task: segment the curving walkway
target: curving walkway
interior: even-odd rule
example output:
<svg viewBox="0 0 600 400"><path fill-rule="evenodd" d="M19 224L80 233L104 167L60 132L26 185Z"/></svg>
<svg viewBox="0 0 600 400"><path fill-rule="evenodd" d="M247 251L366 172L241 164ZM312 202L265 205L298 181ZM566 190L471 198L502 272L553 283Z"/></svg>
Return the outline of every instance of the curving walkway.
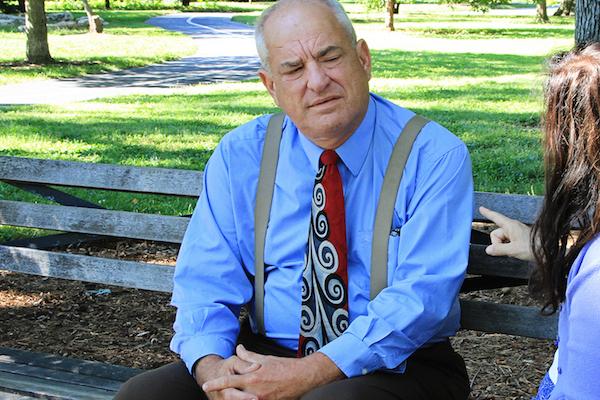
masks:
<svg viewBox="0 0 600 400"><path fill-rule="evenodd" d="M190 35L197 44L197 54L174 61L110 73L87 75L81 77L27 82L20 84L0 86L0 105L35 104L57 104L106 97L134 94L167 94L180 87L206 82L235 81L256 77L259 63L254 44L253 28L246 25L230 21L230 15L224 14L187 13L156 17L147 21L149 24Z"/></svg>

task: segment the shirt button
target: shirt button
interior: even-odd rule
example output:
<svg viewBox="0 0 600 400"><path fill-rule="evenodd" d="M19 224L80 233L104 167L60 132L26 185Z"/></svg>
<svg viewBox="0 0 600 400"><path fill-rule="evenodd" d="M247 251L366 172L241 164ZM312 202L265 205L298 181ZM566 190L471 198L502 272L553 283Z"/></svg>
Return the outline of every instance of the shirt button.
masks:
<svg viewBox="0 0 600 400"><path fill-rule="evenodd" d="M562 368L560 367L558 367L558 374L562 374Z"/></svg>

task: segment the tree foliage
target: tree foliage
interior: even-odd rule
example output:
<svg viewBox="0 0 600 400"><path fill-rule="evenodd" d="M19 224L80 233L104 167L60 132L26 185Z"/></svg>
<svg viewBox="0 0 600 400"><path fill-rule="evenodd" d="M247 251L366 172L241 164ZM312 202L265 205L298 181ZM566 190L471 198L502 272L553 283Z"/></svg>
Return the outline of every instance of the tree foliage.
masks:
<svg viewBox="0 0 600 400"><path fill-rule="evenodd" d="M510 4L511 0L440 0L440 3L444 4L466 4L470 6L474 10L486 12L491 8L500 5L506 4Z"/></svg>

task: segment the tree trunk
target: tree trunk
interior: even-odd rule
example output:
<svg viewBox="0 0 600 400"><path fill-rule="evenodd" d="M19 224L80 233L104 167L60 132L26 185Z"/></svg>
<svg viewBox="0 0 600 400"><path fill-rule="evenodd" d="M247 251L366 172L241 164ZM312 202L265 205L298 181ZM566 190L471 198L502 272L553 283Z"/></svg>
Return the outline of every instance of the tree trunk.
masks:
<svg viewBox="0 0 600 400"><path fill-rule="evenodd" d="M88 18L89 28L90 33L103 33L103 27L102 22L99 16L93 14L93 11L90 6L88 0L82 0L83 5Z"/></svg>
<svg viewBox="0 0 600 400"><path fill-rule="evenodd" d="M577 0L575 8L575 41L577 46L582 46L589 43L596 42L600 42L600 2L597 0Z"/></svg>
<svg viewBox="0 0 600 400"><path fill-rule="evenodd" d="M186 7L190 5L190 0L182 0L182 4L185 8Z"/></svg>
<svg viewBox="0 0 600 400"><path fill-rule="evenodd" d="M110 0L105 0L105 8L106 10L110 10L111 9Z"/></svg>
<svg viewBox="0 0 600 400"><path fill-rule="evenodd" d="M394 12L395 0L386 0L386 11L385 24L387 29L391 31L395 31L394 24Z"/></svg>
<svg viewBox="0 0 600 400"><path fill-rule="evenodd" d="M575 3L575 0L562 0L558 8L554 14L552 15L555 16L563 16L561 15L569 16L573 11Z"/></svg>
<svg viewBox="0 0 600 400"><path fill-rule="evenodd" d="M26 11L25 0L18 0L18 9L20 13L25 13Z"/></svg>
<svg viewBox="0 0 600 400"><path fill-rule="evenodd" d="M543 23L547 23L549 22L549 18L547 12L547 7L546 0L536 0L536 6L537 20Z"/></svg>
<svg viewBox="0 0 600 400"><path fill-rule="evenodd" d="M49 51L47 29L47 23L44 5L44 0L26 0L26 23L25 27L26 37L26 58L29 63L38 64L47 64L53 61Z"/></svg>

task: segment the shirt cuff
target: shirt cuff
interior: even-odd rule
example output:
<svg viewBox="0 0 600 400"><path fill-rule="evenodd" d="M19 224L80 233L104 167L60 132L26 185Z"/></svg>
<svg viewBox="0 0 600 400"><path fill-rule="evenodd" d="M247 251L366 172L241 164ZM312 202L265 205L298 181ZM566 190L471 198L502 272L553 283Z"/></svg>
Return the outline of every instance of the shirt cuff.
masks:
<svg viewBox="0 0 600 400"><path fill-rule="evenodd" d="M349 378L370 373L383 367L383 363L377 355L362 341L355 336L347 332L324 346L318 350L332 360L341 371Z"/></svg>
<svg viewBox="0 0 600 400"><path fill-rule="evenodd" d="M180 355L188 370L193 377L193 372L194 364L201 358L208 355L216 355L225 359L233 355L235 345L236 344L217 336L196 336L181 344L180 351Z"/></svg>

